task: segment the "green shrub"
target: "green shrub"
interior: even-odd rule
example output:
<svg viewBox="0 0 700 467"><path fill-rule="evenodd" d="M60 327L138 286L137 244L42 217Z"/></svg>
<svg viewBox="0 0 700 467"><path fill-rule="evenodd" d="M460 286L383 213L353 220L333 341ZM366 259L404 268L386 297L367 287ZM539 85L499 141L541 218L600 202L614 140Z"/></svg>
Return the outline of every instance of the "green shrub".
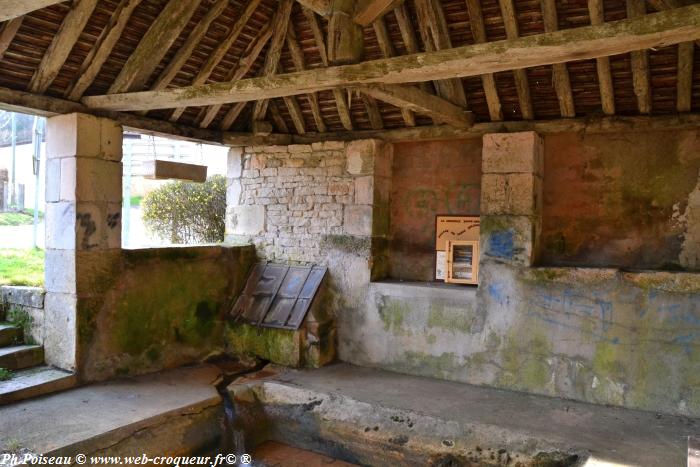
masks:
<svg viewBox="0 0 700 467"><path fill-rule="evenodd" d="M224 241L226 198L226 178L220 175L209 177L205 183L175 182L169 183L153 191L144 197L142 204L144 223L148 229L163 240L176 244L214 243Z"/></svg>

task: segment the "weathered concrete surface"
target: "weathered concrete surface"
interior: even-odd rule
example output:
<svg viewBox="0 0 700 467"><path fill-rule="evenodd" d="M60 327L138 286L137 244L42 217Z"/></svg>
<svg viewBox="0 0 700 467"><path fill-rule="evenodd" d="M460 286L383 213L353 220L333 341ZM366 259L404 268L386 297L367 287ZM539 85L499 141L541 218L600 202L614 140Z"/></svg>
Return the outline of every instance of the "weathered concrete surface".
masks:
<svg viewBox="0 0 700 467"><path fill-rule="evenodd" d="M92 299L83 301L78 328L81 347L78 376L85 381L104 380L114 376L141 374L197 362L211 353L223 350L225 317L231 306L231 301L242 288L250 267L255 261L253 247L201 246L120 251L116 257L105 255L94 259L83 273L87 279L82 283Z"/></svg>
<svg viewBox="0 0 700 467"><path fill-rule="evenodd" d="M219 377L219 370L209 365L175 370L133 379L126 379L81 388L0 408L0 450L20 446L33 452L49 455L101 454L122 455L176 455L189 453L206 446L220 435L218 420L221 413L221 399L212 384Z"/></svg>
<svg viewBox="0 0 700 467"><path fill-rule="evenodd" d="M700 269L700 151L700 131L689 130L607 135L588 135L572 134L552 135L545 137L545 160L543 234L543 263L550 265L563 265L641 268L677 268Z"/></svg>
<svg viewBox="0 0 700 467"><path fill-rule="evenodd" d="M581 460L591 458L614 465L637 465L642 466L685 465L687 437L697 432L698 420L586 404L519 393L408 376L340 364L317 370L283 373L269 380L228 387L248 420L265 421L266 428L258 431L259 439L269 439L316 451L351 462L373 465L469 465L468 461L494 465L572 465L575 455ZM543 461L555 453L571 462L547 464ZM439 464L450 460L453 464Z"/></svg>

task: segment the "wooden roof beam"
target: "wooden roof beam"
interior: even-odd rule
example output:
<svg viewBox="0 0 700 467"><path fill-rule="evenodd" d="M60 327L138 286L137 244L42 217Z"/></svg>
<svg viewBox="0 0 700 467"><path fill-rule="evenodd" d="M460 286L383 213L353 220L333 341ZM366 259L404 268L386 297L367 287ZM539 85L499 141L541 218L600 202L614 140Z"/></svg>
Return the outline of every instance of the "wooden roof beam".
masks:
<svg viewBox="0 0 700 467"><path fill-rule="evenodd" d="M375 21L405 1L403 0L301 0L297 0L303 7L311 11L324 17L332 16L333 10L344 4L350 5L352 9L347 11L353 22L363 27L369 26Z"/></svg>
<svg viewBox="0 0 700 467"><path fill-rule="evenodd" d="M324 36L315 13L311 10L307 8L303 8L304 15L306 16L317 46L318 52L325 67L329 67L329 62L327 54L327 50ZM346 131L353 131L353 124L346 100L342 90L335 88L333 93L339 118Z"/></svg>
<svg viewBox="0 0 700 467"><path fill-rule="evenodd" d="M570 118L576 115L573 95L571 87L569 73L565 63L557 63L552 65L553 71L553 82L559 103L560 111L562 117ZM558 30L558 17L556 9L556 0L541 0L541 5L545 32L553 32Z"/></svg>
<svg viewBox="0 0 700 467"><path fill-rule="evenodd" d="M325 17L331 14L331 0L297 0L304 8L315 13Z"/></svg>
<svg viewBox="0 0 700 467"><path fill-rule="evenodd" d="M648 60L648 52L644 50L631 51L631 64L634 92L636 96L639 112L643 114L647 114L651 113L652 107L652 103L650 79ZM645 0L626 0L627 12L628 18L637 18L646 15L646 9Z"/></svg>
<svg viewBox="0 0 700 467"><path fill-rule="evenodd" d="M292 8L292 0L280 0L279 5L271 24L273 34L262 71L262 77L270 77L276 74L280 59L282 50L286 36L288 26ZM255 103L252 115L252 121L260 120L264 120L267 109L267 99L263 97Z"/></svg>
<svg viewBox="0 0 700 467"><path fill-rule="evenodd" d="M607 115L615 115L615 102L613 82L610 64L610 60L608 56L596 58L596 62L599 90L603 112ZM588 0L588 6L591 23L594 26L601 26L605 22L604 17L603 0Z"/></svg>
<svg viewBox="0 0 700 467"><path fill-rule="evenodd" d="M23 21L23 17L19 17L8 21L4 23L3 27L0 31L0 60L6 51L13 40L21 25Z"/></svg>
<svg viewBox="0 0 700 467"><path fill-rule="evenodd" d="M358 0L356 6L354 20L356 23L362 26L368 26L383 17L387 13L403 3L404 0Z"/></svg>
<svg viewBox="0 0 700 467"><path fill-rule="evenodd" d="M63 95L68 99L73 100L79 100L91 85L114 48L125 28L129 19L136 7L140 4L141 0L121 0L114 12L108 24L103 30L97 40L93 48L83 62L77 75L77 79L70 84Z"/></svg>
<svg viewBox="0 0 700 467"><path fill-rule="evenodd" d="M135 50L129 57L109 89L108 94L113 94L135 90L143 89L151 75L185 27L194 13L201 0L170 0L160 13L144 35Z"/></svg>
<svg viewBox="0 0 700 467"><path fill-rule="evenodd" d="M588 26L523 37L512 40L470 45L443 50L370 61L351 65L323 68L268 77L239 80L233 83L218 83L199 86L112 95L83 97L83 101L88 107L115 110L140 110L158 108L169 108L185 105L200 106L231 102L239 102L301 94L339 87L355 87L368 84L395 84L437 80L455 77L475 76L518 68L525 68L627 53L631 51L671 45L700 38L700 3L690 6L635 18L606 23L599 26Z"/></svg>
<svg viewBox="0 0 700 467"><path fill-rule="evenodd" d="M414 86L390 85L377 85L359 88L362 93L400 108L427 115L433 119L460 128L469 128L473 123L473 114L440 97L425 92Z"/></svg>
<svg viewBox="0 0 700 467"><path fill-rule="evenodd" d="M31 80L28 89L31 93L43 94L49 87L60 71L97 5L97 0L77 0L72 6L44 55Z"/></svg>
<svg viewBox="0 0 700 467"><path fill-rule="evenodd" d="M286 40L288 49L295 67L296 71L302 71L306 70L306 65L303 51L298 42L293 26L291 23L288 28ZM316 93L310 93L306 95L308 100L314 120L318 132L326 132L327 128L321 113L318 97Z"/></svg>
<svg viewBox="0 0 700 467"><path fill-rule="evenodd" d="M381 50L385 58L389 58L396 55L395 50L389 36L384 18L380 18L373 23L373 27ZM414 114L409 108L400 106L399 105L405 125L411 127L416 126L416 122Z"/></svg>
<svg viewBox="0 0 700 467"><path fill-rule="evenodd" d="M273 32L269 23L265 28L261 29L256 37L254 37L235 65L231 69L226 77L226 81L235 81L243 78L249 71L272 36ZM207 128L218 114L222 106L219 104L203 109L203 116L200 123L200 128ZM226 124L222 125L222 129L228 130L245 106L234 105L224 117Z"/></svg>
<svg viewBox="0 0 700 467"><path fill-rule="evenodd" d="M675 8L681 8L685 4L678 0L647 0L652 7L658 11L662 11ZM700 39L694 42L700 47Z"/></svg>
<svg viewBox="0 0 700 467"><path fill-rule="evenodd" d="M693 42L683 42L678 45L677 88L677 99L676 106L678 112L688 112L691 110L693 75L693 69L695 46Z"/></svg>
<svg viewBox="0 0 700 467"><path fill-rule="evenodd" d="M519 103L522 119L529 120L534 118L534 114L527 73L525 67L517 67L513 72ZM508 40L516 40L519 36L519 28L514 4L513 0L499 0L500 7Z"/></svg>
<svg viewBox="0 0 700 467"><path fill-rule="evenodd" d="M416 0L416 6L418 18L419 31L427 52L428 51L444 50L452 48L451 41L444 16L441 3L435 0ZM455 104L467 108L467 103L466 96L463 85L460 79L451 79L447 80L436 80L434 84L439 95Z"/></svg>
<svg viewBox="0 0 700 467"><path fill-rule="evenodd" d="M261 0L250 0L241 14L225 39L221 41L208 57L206 61L199 70L193 81L192 86L204 85L213 71L224 57L238 38L249 20L261 2ZM170 118L170 122L176 122L187 108L181 107L174 110Z"/></svg>
<svg viewBox="0 0 700 467"><path fill-rule="evenodd" d="M589 134L615 134L640 132L695 129L700 125L700 113L686 113L684 114L648 116L609 116L545 120L489 122L477 123L469 128L458 128L448 125L418 126L420 127L379 130L363 130L351 132L340 131L320 134L290 135L271 134L270 138L279 138L290 137L292 144L307 144L326 141L348 141L374 138L392 142L433 141L451 139L467 139L480 138L485 134L492 133L534 131L540 134L547 135L566 133ZM250 136L224 133L224 143L231 145L244 145ZM275 144L272 140L266 144Z"/></svg>
<svg viewBox="0 0 700 467"><path fill-rule="evenodd" d="M37 10L56 4L64 2L66 0L0 0L0 22L4 22L16 18L20 17L33 11Z"/></svg>
<svg viewBox="0 0 700 467"><path fill-rule="evenodd" d="M492 121L498 121L503 120L502 108L496 85L495 76L492 72L481 76L482 83L489 112L490 117ZM467 7L469 15L469 21L470 27L475 43L484 43L488 41L481 6L481 0L466 0Z"/></svg>

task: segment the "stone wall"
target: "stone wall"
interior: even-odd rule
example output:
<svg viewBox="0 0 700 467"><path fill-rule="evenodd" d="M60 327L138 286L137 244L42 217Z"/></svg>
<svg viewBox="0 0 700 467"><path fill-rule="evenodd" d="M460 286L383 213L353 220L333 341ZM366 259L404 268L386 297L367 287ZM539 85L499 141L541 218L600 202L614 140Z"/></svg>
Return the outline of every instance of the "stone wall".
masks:
<svg viewBox="0 0 700 467"><path fill-rule="evenodd" d="M334 301L329 305L336 316L339 359L352 363L408 373L587 401L700 417L700 301L700 274L677 272L625 272L615 269L535 267L548 234L542 227L548 213L546 198L550 184L567 183L548 180L550 161L565 164L560 156L546 152L556 148L532 133L487 135L483 151L480 202L482 221L481 283L478 289L471 287L375 281L387 277L390 239L381 228L364 230L365 235L349 235L345 216L342 235L299 233L312 236L320 247L307 257L328 264ZM695 206L693 194L680 189L672 192L672 203L683 216L686 236L698 229L698 220L682 206ZM679 184L672 174L686 169L691 158L687 152L682 160L671 161L656 183ZM264 235L269 215L257 233L248 236L266 251L272 251ZM372 226L383 226L384 204L375 205ZM624 172L610 170L608 176L636 177L631 166ZM628 149L636 159L647 157L645 146ZM605 137L599 135L597 144L605 145ZM280 254L276 259L300 259ZM375 173L375 184L385 176ZM275 186L276 178L264 181ZM606 222L604 217L589 222ZM387 154L385 148L375 154Z"/></svg>
<svg viewBox="0 0 700 467"><path fill-rule="evenodd" d="M376 159L379 164L375 169L375 153L381 152L380 143L372 139L350 143L331 142L302 145L235 148L229 154L226 232L227 241L238 243L254 242L260 258L275 261L310 263L324 263L326 255L319 240L326 236L361 236L384 235L388 227L388 216L377 215L388 210L390 179L391 153ZM382 174L379 180L374 179L377 170Z"/></svg>
<svg viewBox="0 0 700 467"><path fill-rule="evenodd" d="M83 302L79 310L78 337L81 351L79 355L79 377L85 381L105 380L115 376L141 374L197 362L208 356L225 350L224 333L226 314L233 305L233 300L241 289L255 258L252 247L203 246L199 247L178 247L121 251L92 264L88 272L94 292L93 300Z"/></svg>

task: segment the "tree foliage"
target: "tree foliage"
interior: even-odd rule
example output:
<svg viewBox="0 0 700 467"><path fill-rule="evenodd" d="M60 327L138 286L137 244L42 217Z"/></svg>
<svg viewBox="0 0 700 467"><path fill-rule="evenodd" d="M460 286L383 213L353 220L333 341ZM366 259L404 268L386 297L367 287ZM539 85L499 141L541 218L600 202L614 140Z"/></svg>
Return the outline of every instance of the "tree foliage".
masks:
<svg viewBox="0 0 700 467"><path fill-rule="evenodd" d="M219 175L210 177L205 183L196 183L176 181L164 185L145 196L142 202L144 224L148 229L163 240L177 244L215 243L224 241L226 198L226 177Z"/></svg>

